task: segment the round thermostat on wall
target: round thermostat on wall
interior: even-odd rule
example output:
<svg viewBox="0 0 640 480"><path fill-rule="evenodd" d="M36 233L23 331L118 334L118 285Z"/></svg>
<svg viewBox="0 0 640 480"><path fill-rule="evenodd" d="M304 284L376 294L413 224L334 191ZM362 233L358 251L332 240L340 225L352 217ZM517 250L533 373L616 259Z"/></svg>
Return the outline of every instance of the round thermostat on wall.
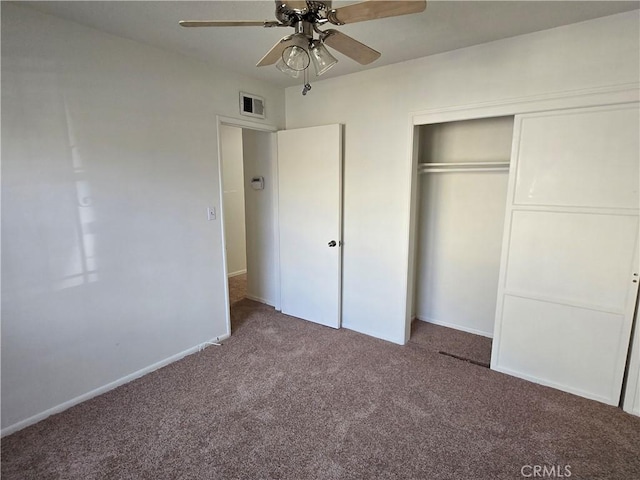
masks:
<svg viewBox="0 0 640 480"><path fill-rule="evenodd" d="M264 188L264 177L260 176L256 177L251 178L251 187L255 190L263 190Z"/></svg>

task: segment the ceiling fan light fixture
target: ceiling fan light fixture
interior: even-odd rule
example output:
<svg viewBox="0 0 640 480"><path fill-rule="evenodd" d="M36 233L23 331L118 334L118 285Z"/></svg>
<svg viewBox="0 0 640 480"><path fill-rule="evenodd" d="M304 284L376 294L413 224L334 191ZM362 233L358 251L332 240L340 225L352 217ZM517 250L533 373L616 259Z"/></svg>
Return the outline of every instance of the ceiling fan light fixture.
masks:
<svg viewBox="0 0 640 480"><path fill-rule="evenodd" d="M309 51L309 53L317 75L320 76L330 69L337 63L337 59L331 54L320 40L314 40Z"/></svg>
<svg viewBox="0 0 640 480"><path fill-rule="evenodd" d="M276 63L275 67L283 73L293 78L299 78L301 72L297 70L292 69L287 65L283 59L284 58L280 58L280 60Z"/></svg>
<svg viewBox="0 0 640 480"><path fill-rule="evenodd" d="M282 54L282 60L288 69L299 72L303 71L308 68L310 61L310 56L308 51L309 47L309 41L303 34L295 34L292 38L292 44L285 48Z"/></svg>
<svg viewBox="0 0 640 480"><path fill-rule="evenodd" d="M284 37L273 46L255 66L260 67L275 64L280 71L293 78L299 78L302 71L304 78L303 96L310 90L309 77L309 65L313 63L316 76L322 75L337 63L337 59L327 50L328 46L362 65L368 65L380 57L381 53L334 29L318 29L328 22L334 25L341 25L423 12L426 8L427 0L361 1L333 9L331 0L275 0L276 8L276 20L252 21L187 20L178 22L183 27L293 27L296 33ZM314 39L315 33L320 38Z"/></svg>

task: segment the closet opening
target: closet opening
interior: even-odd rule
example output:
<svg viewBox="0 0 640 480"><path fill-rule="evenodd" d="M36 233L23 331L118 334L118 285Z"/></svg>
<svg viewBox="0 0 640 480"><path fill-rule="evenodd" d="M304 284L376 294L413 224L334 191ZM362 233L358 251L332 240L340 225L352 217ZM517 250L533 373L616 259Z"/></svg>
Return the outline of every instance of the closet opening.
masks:
<svg viewBox="0 0 640 480"><path fill-rule="evenodd" d="M496 117L415 126L414 154L417 158L414 268L412 319L410 342L420 344L448 356L488 367L491 359L491 342L494 326L513 131L514 116Z"/></svg>

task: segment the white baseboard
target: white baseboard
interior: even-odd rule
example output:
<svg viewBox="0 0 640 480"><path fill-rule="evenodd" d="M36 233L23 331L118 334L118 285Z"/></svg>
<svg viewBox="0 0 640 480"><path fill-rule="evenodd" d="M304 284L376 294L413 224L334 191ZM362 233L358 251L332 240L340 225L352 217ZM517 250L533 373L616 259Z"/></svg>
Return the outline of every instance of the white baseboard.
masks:
<svg viewBox="0 0 640 480"><path fill-rule="evenodd" d="M462 331L469 333L478 335L490 338L493 338L493 332L487 332L469 327L462 325L446 322L429 318L417 314L416 318L421 321Z"/></svg>
<svg viewBox="0 0 640 480"><path fill-rule="evenodd" d="M247 292L246 297L248 299L261 303L274 307L274 303L271 302L263 298L252 295L248 293Z"/></svg>
<svg viewBox="0 0 640 480"><path fill-rule="evenodd" d="M244 270L240 270L235 272L229 273L227 274L228 278L229 278L245 274L247 273L247 270L245 268Z"/></svg>
<svg viewBox="0 0 640 480"><path fill-rule="evenodd" d="M43 420L54 414L60 413L76 405L130 382L156 370L181 359L187 356L198 352L212 342L218 343L227 339L231 336L227 333L213 338L158 362L119 379L97 388L60 404L28 418L20 421L1 430L0 437L4 437Z"/></svg>
<svg viewBox="0 0 640 480"><path fill-rule="evenodd" d="M347 321L342 320L341 327L350 330L382 340L399 345L405 345L404 337L394 337L373 329L367 328L369 327L362 328L363 325L353 326Z"/></svg>

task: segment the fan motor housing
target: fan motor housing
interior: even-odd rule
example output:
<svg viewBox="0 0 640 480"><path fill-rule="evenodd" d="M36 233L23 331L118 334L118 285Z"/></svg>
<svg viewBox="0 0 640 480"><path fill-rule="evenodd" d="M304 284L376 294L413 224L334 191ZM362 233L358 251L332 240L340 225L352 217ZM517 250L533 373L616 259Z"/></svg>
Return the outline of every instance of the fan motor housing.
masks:
<svg viewBox="0 0 640 480"><path fill-rule="evenodd" d="M318 0L311 0L307 1L301 0L276 0L276 17L282 24L292 25L304 19L312 20L307 17L325 18L327 13L331 10L331 0L324 1ZM320 12L325 12L324 15L320 15Z"/></svg>

